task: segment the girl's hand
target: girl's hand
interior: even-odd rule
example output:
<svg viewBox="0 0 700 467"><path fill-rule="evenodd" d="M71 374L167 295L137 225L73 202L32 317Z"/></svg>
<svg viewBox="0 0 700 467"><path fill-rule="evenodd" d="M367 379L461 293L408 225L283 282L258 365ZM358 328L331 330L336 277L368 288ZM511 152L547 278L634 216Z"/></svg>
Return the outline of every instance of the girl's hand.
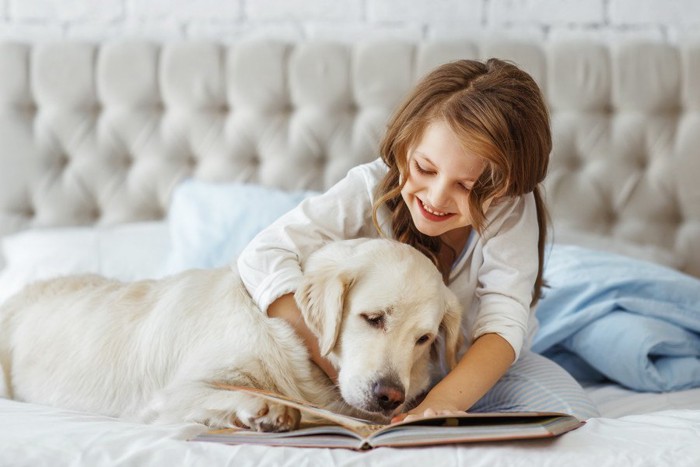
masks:
<svg viewBox="0 0 700 467"><path fill-rule="evenodd" d="M448 400L442 400L429 394L418 406L408 412L396 415L392 418L391 423L397 423L403 421L411 421L434 416L441 416L460 415L465 413L465 411L461 410Z"/></svg>
<svg viewBox="0 0 700 467"><path fill-rule="evenodd" d="M443 416L462 415L467 412L459 410L453 409L448 409L436 410L431 408L427 408L423 413L416 413L410 412L397 415L392 418L391 423L396 423L406 421L411 421L418 420L424 418L438 416Z"/></svg>

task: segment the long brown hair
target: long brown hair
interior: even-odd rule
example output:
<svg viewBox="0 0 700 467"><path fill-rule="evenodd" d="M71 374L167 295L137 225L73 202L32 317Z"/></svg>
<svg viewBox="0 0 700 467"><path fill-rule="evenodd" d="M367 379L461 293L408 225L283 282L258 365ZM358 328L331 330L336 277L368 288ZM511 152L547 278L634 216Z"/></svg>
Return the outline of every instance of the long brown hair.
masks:
<svg viewBox="0 0 700 467"><path fill-rule="evenodd" d="M510 63L493 58L486 61L462 60L445 64L437 68L422 79L395 112L380 146L380 155L390 169L377 188L373 214L375 226L381 231L377 218L377 211L383 205L387 206L391 214L392 232L397 240L412 245L428 256L440 270L446 282L449 275L449 266L442 266L437 258L441 248L446 247L439 237L430 237L419 232L412 221L410 212L401 196L401 190L407 179L409 150L415 146L431 122L442 121L449 126L467 152L480 155L485 160L485 168L469 193L468 203L474 229L481 234L487 223L482 204L492 198L518 196L532 192L535 198L539 233L538 245L539 268L533 292L532 306L540 299L543 282L543 268L548 216L540 186L546 175L552 145L549 114L539 87L529 74Z"/></svg>

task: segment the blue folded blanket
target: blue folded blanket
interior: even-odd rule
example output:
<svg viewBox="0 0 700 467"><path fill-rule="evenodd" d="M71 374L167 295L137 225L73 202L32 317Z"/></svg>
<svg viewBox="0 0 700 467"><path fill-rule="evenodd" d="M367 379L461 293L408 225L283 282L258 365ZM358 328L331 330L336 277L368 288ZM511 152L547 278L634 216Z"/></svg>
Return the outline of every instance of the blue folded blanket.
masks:
<svg viewBox="0 0 700 467"><path fill-rule="evenodd" d="M660 392L700 387L700 280L663 266L618 255L572 246L554 245L546 260L545 277L549 285L536 310L541 327L533 342L532 349L556 361L580 381L597 381L609 379L635 390Z"/></svg>

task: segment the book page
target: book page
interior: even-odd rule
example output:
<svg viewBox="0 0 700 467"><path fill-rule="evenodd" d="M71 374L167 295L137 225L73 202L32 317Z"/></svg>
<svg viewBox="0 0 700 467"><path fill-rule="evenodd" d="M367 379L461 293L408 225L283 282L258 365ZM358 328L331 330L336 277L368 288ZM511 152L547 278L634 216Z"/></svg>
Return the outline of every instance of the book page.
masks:
<svg viewBox="0 0 700 467"><path fill-rule="evenodd" d="M573 416L561 413L539 412L520 412L516 413L468 413L458 415L427 417L417 420L389 425L375 433L371 438L373 445L394 446L407 446L428 445L460 442L539 438L556 436L579 427L584 423Z"/></svg>
<svg viewBox="0 0 700 467"><path fill-rule="evenodd" d="M307 402L293 399L283 395L259 389L216 383L214 386L221 389L244 392L251 395L270 401L296 408L303 412L333 423L349 430L364 438L369 436L373 433L386 427L388 425L376 424L375 422L336 413ZM314 423L314 427L321 424Z"/></svg>
<svg viewBox="0 0 700 467"><path fill-rule="evenodd" d="M312 447L319 448L331 448L366 449L371 447L366 439L343 427L336 425L328 425L313 427L303 425L300 429L287 432L259 432L240 428L215 430L198 435L194 440L198 441L228 444L249 444L273 446Z"/></svg>

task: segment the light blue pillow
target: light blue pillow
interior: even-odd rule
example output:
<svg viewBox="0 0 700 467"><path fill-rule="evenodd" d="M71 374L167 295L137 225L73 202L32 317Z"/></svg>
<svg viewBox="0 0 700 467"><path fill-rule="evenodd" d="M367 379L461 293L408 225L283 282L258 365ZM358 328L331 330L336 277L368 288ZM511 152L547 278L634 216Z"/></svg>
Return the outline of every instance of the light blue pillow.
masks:
<svg viewBox="0 0 700 467"><path fill-rule="evenodd" d="M255 235L308 197L317 192L305 191L288 192L255 184L233 183L211 183L188 179L176 187L168 215L169 228L172 248L167 262L166 273L171 274L190 268L210 268L228 265L235 259Z"/></svg>

